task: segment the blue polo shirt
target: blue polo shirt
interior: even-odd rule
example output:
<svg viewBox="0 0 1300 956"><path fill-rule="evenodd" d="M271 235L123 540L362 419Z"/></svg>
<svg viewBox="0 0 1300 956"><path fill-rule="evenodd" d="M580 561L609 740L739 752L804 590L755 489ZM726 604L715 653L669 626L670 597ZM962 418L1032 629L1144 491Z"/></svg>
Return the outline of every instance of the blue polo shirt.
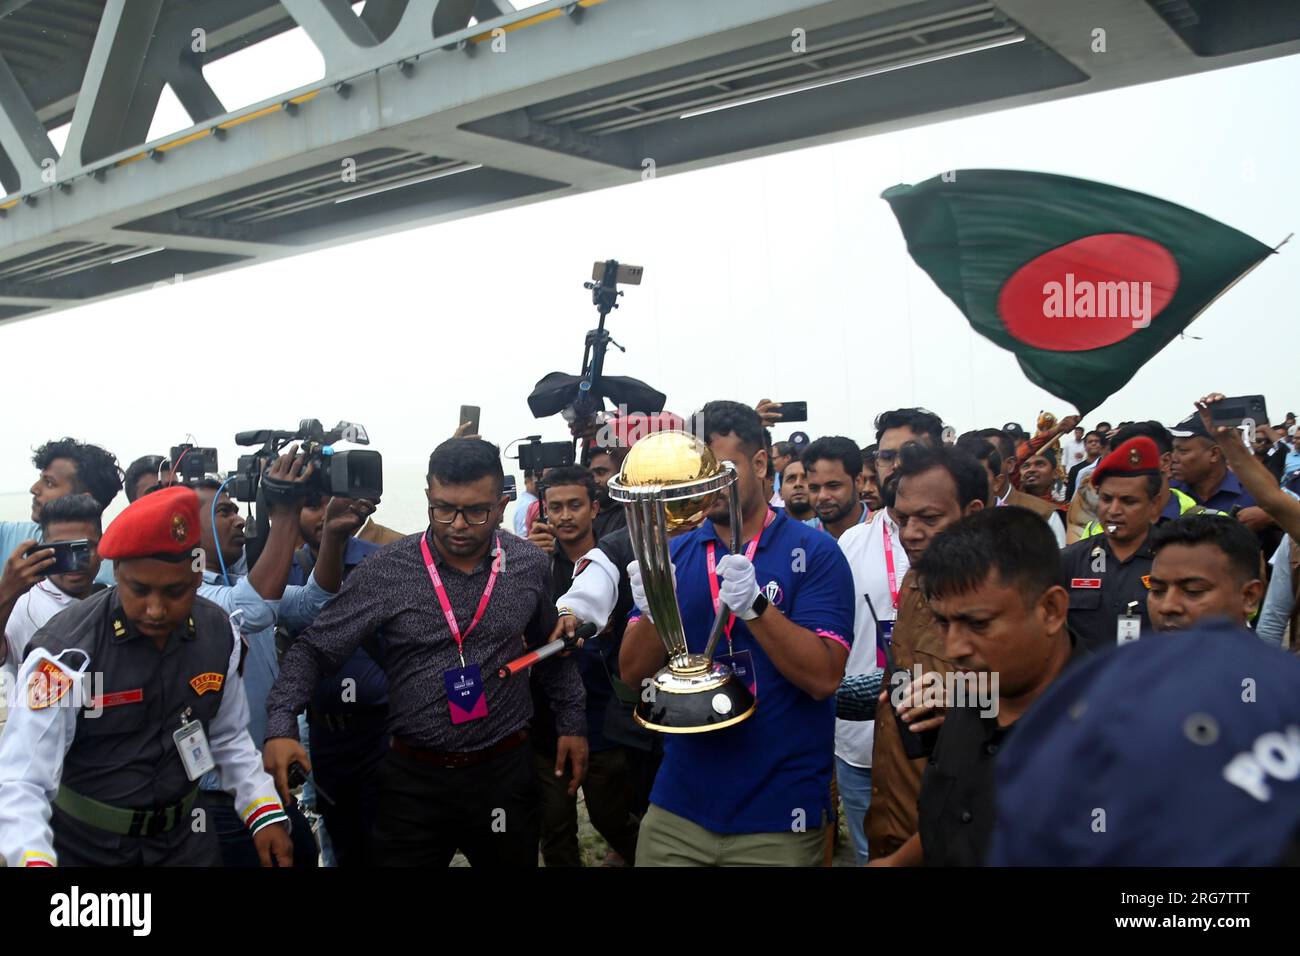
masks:
<svg viewBox="0 0 1300 956"><path fill-rule="evenodd" d="M1236 476L1229 470L1217 490L1204 500L1200 499L1190 486L1181 481L1172 481L1171 486L1189 495L1200 505L1229 514L1235 505L1243 509L1257 505L1255 499L1245 490Z"/></svg>
<svg viewBox="0 0 1300 956"><path fill-rule="evenodd" d="M736 726L708 733L663 736L664 756L651 796L652 803L718 834L789 832L801 818L809 829L818 828L828 812L835 736L835 697L818 702L781 675L743 622L735 620L731 636L734 651L750 651L756 677L758 705L753 715ZM753 560L759 586L777 609L794 623L850 647L853 635L854 593L851 570L835 539L789 518L780 510L763 533ZM670 554L676 569L677 592L689 650L702 653L715 615L707 572L707 542L714 542L717 562L730 551L717 537L711 520L670 542ZM717 654L728 653L725 638L719 641ZM629 619L641 617L641 611L634 607Z"/></svg>

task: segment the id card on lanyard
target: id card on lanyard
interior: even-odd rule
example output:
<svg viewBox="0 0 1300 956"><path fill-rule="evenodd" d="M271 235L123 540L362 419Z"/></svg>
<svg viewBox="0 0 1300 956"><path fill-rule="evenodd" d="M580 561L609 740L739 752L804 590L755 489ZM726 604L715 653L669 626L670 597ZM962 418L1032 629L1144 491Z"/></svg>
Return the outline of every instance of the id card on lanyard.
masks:
<svg viewBox="0 0 1300 956"><path fill-rule="evenodd" d="M880 519L885 522L882 526L886 570L892 605L896 620L899 603L899 590L887 514ZM877 649L877 667L883 669L887 666L886 645L891 641L894 621L876 621Z"/></svg>
<svg viewBox="0 0 1300 956"><path fill-rule="evenodd" d="M727 654L717 656L716 660L730 667L738 678L746 685L752 695L757 697L756 679L751 652L747 650L736 652L732 646L731 632L736 620L733 614L725 626L725 634L728 644ZM707 569L713 606L715 614L719 611L721 605L720 598L720 587L716 571L715 542L710 540L707 545ZM745 549L745 557L752 563L763 534L776 516L769 508L760 531Z"/></svg>
<svg viewBox="0 0 1300 956"><path fill-rule="evenodd" d="M490 601L500 570L500 535L494 537L495 555L486 586L471 623L462 633L429 547L426 534L421 540L422 555L452 637L456 641L461 667L445 671L443 675L451 721L454 725L487 717L488 713L480 666L476 664L467 665L464 656L464 641L480 622Z"/></svg>

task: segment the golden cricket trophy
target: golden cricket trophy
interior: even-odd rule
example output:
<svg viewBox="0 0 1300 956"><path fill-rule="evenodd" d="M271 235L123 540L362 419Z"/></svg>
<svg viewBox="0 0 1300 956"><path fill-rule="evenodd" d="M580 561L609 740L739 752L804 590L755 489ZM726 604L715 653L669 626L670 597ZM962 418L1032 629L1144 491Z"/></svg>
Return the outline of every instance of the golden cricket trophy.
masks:
<svg viewBox="0 0 1300 956"><path fill-rule="evenodd" d="M721 495L726 497L730 515L730 550L740 554L741 512L736 467L729 461L719 462L703 440L685 431L661 431L642 438L629 450L619 474L608 482L609 497L625 506L632 546L640 568L650 617L666 649L669 663L655 675L648 693L643 692L634 714L636 721L651 730L680 734L714 731L740 723L753 713L757 702L743 682L736 679L728 665L712 661L715 648L731 617L730 609L721 604L702 654L690 653L670 565L669 536L700 526Z"/></svg>

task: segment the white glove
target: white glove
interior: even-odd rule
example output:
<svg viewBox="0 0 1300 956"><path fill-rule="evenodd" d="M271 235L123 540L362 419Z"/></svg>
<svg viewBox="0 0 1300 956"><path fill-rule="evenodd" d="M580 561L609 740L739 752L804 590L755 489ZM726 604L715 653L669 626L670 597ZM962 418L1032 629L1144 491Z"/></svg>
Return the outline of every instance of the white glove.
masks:
<svg viewBox="0 0 1300 956"><path fill-rule="evenodd" d="M717 571L721 578L720 595L721 600L735 615L743 620L749 619L748 614L759 593L754 566L751 561L742 555L725 555L718 563Z"/></svg>
<svg viewBox="0 0 1300 956"><path fill-rule="evenodd" d="M633 561L627 567L630 586L636 607L640 609L643 616L653 622L653 618L650 612L649 605L644 588L638 561ZM676 588L675 565L670 564L670 571L674 587Z"/></svg>

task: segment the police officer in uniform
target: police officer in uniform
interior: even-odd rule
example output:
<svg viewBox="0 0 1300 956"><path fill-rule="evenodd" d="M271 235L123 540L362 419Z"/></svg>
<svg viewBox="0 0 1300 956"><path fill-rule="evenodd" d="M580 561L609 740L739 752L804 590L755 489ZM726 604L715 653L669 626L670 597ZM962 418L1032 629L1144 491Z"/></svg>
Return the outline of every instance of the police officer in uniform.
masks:
<svg viewBox="0 0 1300 956"><path fill-rule="evenodd" d="M1098 514L1104 534L1080 540L1062 551L1062 584L1070 595L1068 624L1084 651L1095 652L1132 640L1151 630L1146 608L1153 554L1149 545L1150 531L1161 515L1160 493L1162 486L1159 450L1153 439L1141 435L1124 442L1099 462L1090 478L1098 492Z"/></svg>
<svg viewBox="0 0 1300 956"><path fill-rule="evenodd" d="M192 489L174 486L136 500L111 524L99 543L100 554L117 562L117 584L54 617L33 639L18 677L19 697L0 746L0 853L10 866L97 865L219 865L220 855L215 835L192 814L200 776L215 768L223 789L232 794L264 865L292 865L292 848L284 810L248 734L248 709L239 671L242 644L219 606L195 595L202 578L192 559L199 542L198 498Z"/></svg>

